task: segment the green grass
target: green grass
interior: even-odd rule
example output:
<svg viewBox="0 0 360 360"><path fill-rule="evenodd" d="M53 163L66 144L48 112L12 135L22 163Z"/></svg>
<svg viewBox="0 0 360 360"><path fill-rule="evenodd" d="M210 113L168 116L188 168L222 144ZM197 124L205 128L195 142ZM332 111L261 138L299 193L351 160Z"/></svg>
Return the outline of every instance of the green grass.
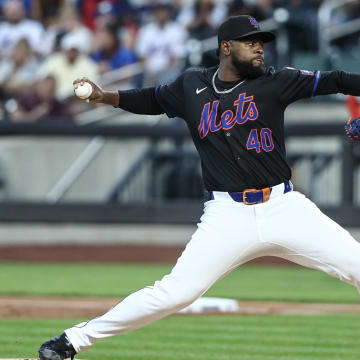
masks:
<svg viewBox="0 0 360 360"><path fill-rule="evenodd" d="M106 339L78 357L90 360L116 360L121 359L138 360L300 360L324 359L329 360L358 360L360 352L360 315L329 315L325 316L249 316L183 317L175 316L167 318L134 332ZM36 350L43 341L59 333L64 329L80 321L80 319L62 320L2 320L0 322L0 357L24 358L37 356Z"/></svg>
<svg viewBox="0 0 360 360"><path fill-rule="evenodd" d="M172 316L130 333L106 339L97 343L91 350L78 357L90 360L226 360L310 360L314 359L339 360L358 360L360 353L360 314L350 315L317 315L215 316L210 317L200 316L188 317ZM135 290L152 283L170 271L171 267L161 265L88 264L35 264L1 263L0 268L0 295L22 294L34 295L75 296L105 296L122 297ZM320 272L302 268L287 268L243 266L216 284L206 295L211 296L227 297L245 300L259 300L359 303L360 298L355 288L343 283ZM79 322L83 319L0 319L0 358L28 358L37 356L36 351L42 342Z"/></svg>
<svg viewBox="0 0 360 360"><path fill-rule="evenodd" d="M162 265L88 264L36 264L14 263L0 263L0 295L30 295L124 297L131 292L153 283L171 270L171 266ZM242 266L213 286L206 295L211 296L234 298L242 300L259 300L315 302L358 303L360 299L359 295L355 288L321 272L303 268L293 267L264 267Z"/></svg>

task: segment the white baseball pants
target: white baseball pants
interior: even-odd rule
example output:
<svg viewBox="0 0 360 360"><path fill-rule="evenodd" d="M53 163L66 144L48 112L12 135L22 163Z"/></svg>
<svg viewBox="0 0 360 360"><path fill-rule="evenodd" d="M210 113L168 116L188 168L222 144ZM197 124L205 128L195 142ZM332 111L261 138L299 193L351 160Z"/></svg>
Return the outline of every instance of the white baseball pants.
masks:
<svg viewBox="0 0 360 360"><path fill-rule="evenodd" d="M249 205L233 201L227 192L214 192L214 199L205 203L204 213L196 231L169 275L164 276L161 281L156 281L154 285L146 287L130 295L102 316L70 328L65 331L69 339L78 353L90 348L97 340L136 329L175 312L190 304L206 292L215 282L240 265L254 258L267 255L285 258L301 265L320 270L354 285L360 290L360 244L345 230L325 215L309 200L303 195L294 191L284 194L284 183L274 187L269 201L261 204Z"/></svg>

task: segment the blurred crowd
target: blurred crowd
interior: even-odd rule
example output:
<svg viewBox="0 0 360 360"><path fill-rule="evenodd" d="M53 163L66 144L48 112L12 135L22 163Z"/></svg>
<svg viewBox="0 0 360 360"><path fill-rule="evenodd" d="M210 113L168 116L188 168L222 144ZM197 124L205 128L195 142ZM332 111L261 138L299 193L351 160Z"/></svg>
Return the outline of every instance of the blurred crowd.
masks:
<svg viewBox="0 0 360 360"><path fill-rule="evenodd" d="M317 49L317 11L323 0L175 0L171 1L159 0L0 0L0 118L5 121L20 122L37 122L70 123L78 113L85 111L88 104L74 100L72 82L79 77L86 77L99 82L105 75L116 78L118 69L131 69L128 65L141 64L143 72L141 76L135 75L131 71L123 73L121 87L150 86L172 80L188 65L188 40L192 38L202 40L216 35L218 26L230 15L250 14L260 21L273 17L276 9L285 8L288 17L286 24L292 48L305 51ZM360 16L360 6L355 2L336 15L334 22L344 22Z"/></svg>

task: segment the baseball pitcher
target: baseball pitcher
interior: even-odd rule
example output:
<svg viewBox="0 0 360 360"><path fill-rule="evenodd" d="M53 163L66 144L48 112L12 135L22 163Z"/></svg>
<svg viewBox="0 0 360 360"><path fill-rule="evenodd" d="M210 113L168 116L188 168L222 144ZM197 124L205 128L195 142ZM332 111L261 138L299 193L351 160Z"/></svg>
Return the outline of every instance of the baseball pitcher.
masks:
<svg viewBox="0 0 360 360"><path fill-rule="evenodd" d="M228 18L220 27L218 33L218 52L220 63L216 67L186 71L170 84L156 87L124 91L106 91L87 79L74 80L75 89L89 81L92 88L91 95L86 101L109 104L137 114L167 114L170 118L179 117L185 120L200 157L205 188L208 192L208 198L204 205L204 211L196 230L171 272L160 280L130 295L102 316L66 329L64 333L44 343L39 350L40 360L61 360L85 351L100 339L134 330L182 309L204 294L215 282L242 264L254 258L267 255L281 257L307 267L320 270L360 288L360 244L344 229L321 212L314 203L298 192L293 191L290 168L286 160L284 136L284 112L287 106L297 100L318 95L341 93L360 96L360 75L337 71L320 72L285 68L279 71L265 67L263 44L274 39L274 34L261 30L257 21L249 15ZM360 132L360 120L354 120L345 125L349 137L356 139Z"/></svg>

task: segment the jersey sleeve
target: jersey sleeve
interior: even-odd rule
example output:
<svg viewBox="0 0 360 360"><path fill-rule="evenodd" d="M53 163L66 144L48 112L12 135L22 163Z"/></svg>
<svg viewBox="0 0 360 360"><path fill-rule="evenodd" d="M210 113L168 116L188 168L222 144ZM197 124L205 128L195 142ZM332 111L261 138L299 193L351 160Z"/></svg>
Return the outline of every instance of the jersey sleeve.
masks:
<svg viewBox="0 0 360 360"><path fill-rule="evenodd" d="M344 94L358 96L360 95L360 75L337 70L335 71L315 71L299 70L291 68L286 68L276 74L276 85L280 92L279 97L282 104L286 106L295 101L300 99L307 98L318 95L325 95L341 93Z"/></svg>
<svg viewBox="0 0 360 360"><path fill-rule="evenodd" d="M360 96L360 75L358 74L345 72L345 71L336 70L334 71L327 71L321 72L320 79L316 91L315 95L323 95L341 93L347 95Z"/></svg>
<svg viewBox="0 0 360 360"><path fill-rule="evenodd" d="M179 117L184 118L185 116L184 88L184 73L171 83L165 85L161 85L155 88L155 96L157 101L169 118Z"/></svg>
<svg viewBox="0 0 360 360"><path fill-rule="evenodd" d="M301 70L290 68L285 68L277 73L276 77L277 81L277 86L279 90L279 95L281 103L286 106L300 99L308 98L314 96L316 92L320 77L320 71Z"/></svg>

